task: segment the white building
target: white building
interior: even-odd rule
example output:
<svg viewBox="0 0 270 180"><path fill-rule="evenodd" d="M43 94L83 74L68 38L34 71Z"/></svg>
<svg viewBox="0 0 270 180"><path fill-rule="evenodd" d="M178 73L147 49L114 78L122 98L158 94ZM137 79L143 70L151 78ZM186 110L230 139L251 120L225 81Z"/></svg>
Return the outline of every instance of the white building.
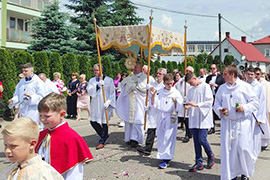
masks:
<svg viewBox="0 0 270 180"><path fill-rule="evenodd" d="M241 41L235 40L236 39L231 39L230 36L229 32L226 32L226 38L222 41L221 45L221 49L222 55L221 53L221 58L223 61L226 55L231 55L235 58L235 62L234 62L240 70L242 70L246 69L249 65L253 65L253 67L259 67L264 72L266 72L268 64L270 63L269 59L268 59L256 48L250 43L246 43L246 37L244 36L241 37ZM219 54L219 46L217 46L210 54L214 57Z"/></svg>

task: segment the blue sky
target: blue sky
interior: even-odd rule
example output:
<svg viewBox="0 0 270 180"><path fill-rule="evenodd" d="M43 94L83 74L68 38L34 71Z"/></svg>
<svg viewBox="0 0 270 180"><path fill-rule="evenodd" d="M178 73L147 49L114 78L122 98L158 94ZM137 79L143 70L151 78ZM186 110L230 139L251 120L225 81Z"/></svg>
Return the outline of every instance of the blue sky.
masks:
<svg viewBox="0 0 270 180"><path fill-rule="evenodd" d="M217 16L219 12L226 19L253 37L248 36L223 20L222 21L222 33L223 37L228 30L232 38L240 40L242 36L247 36L247 41L254 41L262 38L270 34L270 4L268 0L130 0L135 3L149 5L184 12ZM191 16L166 12L158 10L154 10L153 15L154 18L153 25L160 28L178 32L184 33L184 29L185 19L187 22L188 29L187 38L189 40L197 40L218 41L218 18L211 18ZM150 9L148 8L138 6L137 14L145 20L144 24L148 24L149 22ZM64 3L68 0L64 0L60 3Z"/></svg>

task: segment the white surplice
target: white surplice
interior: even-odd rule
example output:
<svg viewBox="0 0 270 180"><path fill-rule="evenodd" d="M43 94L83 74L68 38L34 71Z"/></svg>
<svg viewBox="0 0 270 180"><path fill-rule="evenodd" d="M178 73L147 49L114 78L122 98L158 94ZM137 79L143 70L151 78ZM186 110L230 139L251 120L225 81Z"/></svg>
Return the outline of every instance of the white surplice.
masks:
<svg viewBox="0 0 270 180"><path fill-rule="evenodd" d="M260 81L259 81L264 87L266 98L266 118L267 118L265 123L261 124L261 126L264 132L265 133L261 135L261 145L263 146L267 146L269 145L270 137L270 83L263 78L260 78Z"/></svg>
<svg viewBox="0 0 270 180"><path fill-rule="evenodd" d="M34 74L31 80L27 81L26 80L25 78L21 79L19 83L17 85L12 99L13 101L13 105L20 104L19 109L19 116L22 117L27 117L31 119L37 123L40 126L39 119L38 104L42 98L46 95L46 90L44 82L36 75ZM29 98L23 95L26 94L30 95L30 98Z"/></svg>
<svg viewBox="0 0 270 180"><path fill-rule="evenodd" d="M213 114L212 109L213 99L213 95L210 87L207 83L203 82L197 86L191 87L187 95L187 102L191 101L198 105L198 107L196 107L190 106L189 111L189 127L190 129L194 128L201 129L208 129L212 127L213 127Z"/></svg>
<svg viewBox="0 0 270 180"><path fill-rule="evenodd" d="M60 93L56 85L51 80L47 78L45 82L44 81L46 90L46 95L47 95L53 92L59 94L60 94Z"/></svg>
<svg viewBox="0 0 270 180"><path fill-rule="evenodd" d="M188 92L191 87L187 82L185 86L185 80L184 82L185 77L184 77L178 81L175 85L174 87L179 91L184 101L186 101L186 99ZM185 110L185 109L183 105L181 106L179 106L178 113L178 117L182 117L186 116L184 117L188 118L188 111L190 110ZM185 91L185 87L186 85L186 89ZM185 92L186 90L186 94ZM185 114L184 112L185 111Z"/></svg>
<svg viewBox="0 0 270 180"><path fill-rule="evenodd" d="M265 124L267 120L266 119L266 98L265 91L263 85L259 83L255 78L251 83L249 83L253 88L253 89L257 96L258 97L260 106L259 105L258 111L254 112L253 113L256 118L257 118L258 122L260 122L263 124ZM254 145L254 149L253 149L256 156L258 157L261 151L261 141L262 133L255 119L253 122L252 120L252 127L253 135L254 141L253 139Z"/></svg>
<svg viewBox="0 0 270 180"><path fill-rule="evenodd" d="M135 140L141 144L143 143L144 132L143 128L144 120L144 116L145 112L144 109L146 94L146 89L147 79L146 74L142 73L138 73L140 74L132 74L126 78L121 82L121 92L117 100L116 107L116 112L119 118L125 121L125 141L127 142L131 140Z"/></svg>
<svg viewBox="0 0 270 180"><path fill-rule="evenodd" d="M216 113L221 119L221 180L230 180L235 177L242 174L248 177L252 176L254 172L254 165L256 160L256 156L254 155L253 148L252 128L251 126L254 119L251 113L257 111L259 106L259 102L258 98L250 85L244 82L237 78L236 82L232 85L227 83L221 85L215 97L214 109ZM236 112L235 107L237 102L244 107L244 112ZM224 108L228 108L228 116L224 116L219 111Z"/></svg>
<svg viewBox="0 0 270 180"><path fill-rule="evenodd" d="M178 110L178 106L183 106L183 101L182 97L179 92L179 91L172 87L169 91L164 88L160 89L155 96L154 104L153 104L151 108L155 108L156 110L158 119L157 124L157 158L160 159L170 160L173 159L175 149L178 121L176 116L174 123L171 119L171 115L174 110ZM172 99L174 98L177 100L176 106Z"/></svg>
<svg viewBox="0 0 270 180"><path fill-rule="evenodd" d="M90 107L91 111L90 115L90 119L92 122L96 122L100 124L106 124L106 120L104 104L102 89L103 88L98 86L98 82L95 77L94 77L89 80L89 82L87 88L88 94L92 97L91 101L91 105ZM115 102L116 97L115 96L115 88L113 79L107 76L104 79L104 89L106 98L106 101L109 101L109 106L107 109L108 114L108 118L111 118L113 115L113 109L116 107ZM99 87L97 90L97 86Z"/></svg>

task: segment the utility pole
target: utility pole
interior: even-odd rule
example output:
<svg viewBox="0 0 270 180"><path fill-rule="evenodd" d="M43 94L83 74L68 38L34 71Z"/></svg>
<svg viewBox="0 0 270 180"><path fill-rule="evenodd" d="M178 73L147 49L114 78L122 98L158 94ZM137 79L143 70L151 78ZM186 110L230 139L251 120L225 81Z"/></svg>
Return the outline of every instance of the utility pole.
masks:
<svg viewBox="0 0 270 180"><path fill-rule="evenodd" d="M222 56L221 52L222 54L221 41L221 15L219 12L218 16L218 20L219 32L219 57L220 67L220 71L222 71Z"/></svg>

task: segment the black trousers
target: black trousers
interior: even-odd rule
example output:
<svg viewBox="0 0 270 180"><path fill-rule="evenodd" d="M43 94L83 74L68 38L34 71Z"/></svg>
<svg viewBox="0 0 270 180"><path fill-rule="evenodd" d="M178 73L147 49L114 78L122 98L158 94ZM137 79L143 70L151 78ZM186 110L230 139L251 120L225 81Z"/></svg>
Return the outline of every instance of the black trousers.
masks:
<svg viewBox="0 0 270 180"><path fill-rule="evenodd" d="M185 137L187 137L191 138L192 136L192 135L189 128L189 118L180 117L179 121L180 119L180 122L184 122L185 126Z"/></svg>
<svg viewBox="0 0 270 180"><path fill-rule="evenodd" d="M156 128L148 128L147 132L147 136L145 144L145 149L144 147L145 151L146 151L150 153L151 153L153 147L154 141L156 134Z"/></svg>
<svg viewBox="0 0 270 180"><path fill-rule="evenodd" d="M106 141L108 137L108 128L107 124L102 124L102 127L99 123L90 121L90 122L92 126L95 130L96 132L100 137L99 144L105 144Z"/></svg>

